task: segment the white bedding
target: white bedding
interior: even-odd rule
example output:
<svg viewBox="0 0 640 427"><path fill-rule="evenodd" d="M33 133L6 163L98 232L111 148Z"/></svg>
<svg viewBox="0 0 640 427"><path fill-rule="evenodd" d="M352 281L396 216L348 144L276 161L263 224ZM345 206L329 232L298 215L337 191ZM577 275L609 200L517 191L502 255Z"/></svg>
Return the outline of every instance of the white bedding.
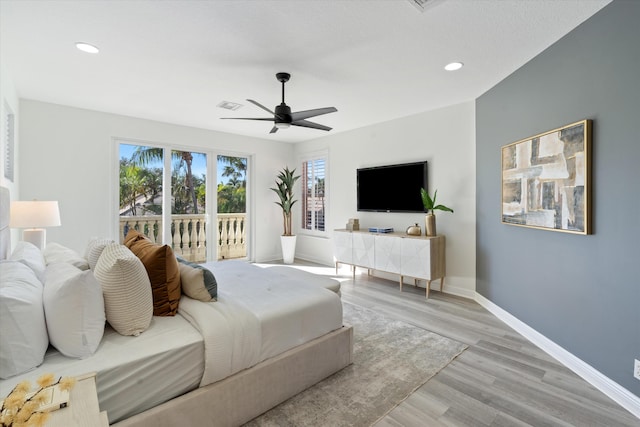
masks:
<svg viewBox="0 0 640 427"><path fill-rule="evenodd" d="M182 297L179 312L193 323L204 336L206 366L201 386L209 384L315 338L342 327L342 305L338 294L321 287L304 285L297 280L242 261L208 262L205 266L213 271L218 284L218 302L204 303Z"/></svg>
<svg viewBox="0 0 640 427"><path fill-rule="evenodd" d="M120 335L108 326L97 352L92 356L82 360L67 358L50 347L43 364L35 370L0 382L0 394L4 396L23 378L34 382L43 373L53 373L57 376L74 376L90 372L97 372L97 385L100 408L107 411L110 423L129 417L191 390L220 380L278 354L342 327L342 306L340 298L336 293L319 286L301 283L299 278L291 278L242 261L226 261L206 264L214 273L218 284L218 302L205 303L183 296L176 317L153 317L150 328L137 337Z"/></svg>
<svg viewBox="0 0 640 427"><path fill-rule="evenodd" d="M110 423L117 421L157 405L198 387L204 368L202 335L181 316L173 317L153 317L150 327L138 337L120 335L107 325L102 340L95 355L84 359L74 359L66 357L52 347L47 352L44 363L34 370L8 379L0 381L0 395L6 396L19 381L27 379L34 385L38 377L45 373L52 373L57 376L75 376L91 372L97 372L97 389L101 410L107 410Z"/></svg>

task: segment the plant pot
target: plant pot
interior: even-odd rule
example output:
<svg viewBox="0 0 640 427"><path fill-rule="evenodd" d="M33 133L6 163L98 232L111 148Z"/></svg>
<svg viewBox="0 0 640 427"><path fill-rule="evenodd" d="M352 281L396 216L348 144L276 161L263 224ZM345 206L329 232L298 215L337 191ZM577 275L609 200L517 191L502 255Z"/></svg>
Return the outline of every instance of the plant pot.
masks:
<svg viewBox="0 0 640 427"><path fill-rule="evenodd" d="M436 236L436 221L435 214L426 214L425 219L425 235L428 236Z"/></svg>
<svg viewBox="0 0 640 427"><path fill-rule="evenodd" d="M291 264L294 262L296 241L296 235L291 236L287 236L281 235L281 245L282 249L283 261L286 264Z"/></svg>

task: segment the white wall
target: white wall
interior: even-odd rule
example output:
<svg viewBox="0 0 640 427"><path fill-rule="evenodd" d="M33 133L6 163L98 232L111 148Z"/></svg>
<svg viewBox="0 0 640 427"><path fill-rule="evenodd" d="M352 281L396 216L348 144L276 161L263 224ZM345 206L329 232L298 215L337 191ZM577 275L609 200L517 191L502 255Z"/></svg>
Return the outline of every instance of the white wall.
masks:
<svg viewBox="0 0 640 427"><path fill-rule="evenodd" d="M361 229L372 225L393 227L398 232L417 222L424 229L424 214L356 212L356 168L427 160L429 171L428 183L430 193L437 189L439 202L454 209L455 213L437 212L437 232L447 237L447 276L445 283L445 291L473 298L475 290L475 109L473 101L444 108L321 138L293 146L296 156L306 153L324 149L329 150L329 215L327 222L327 230L345 228L348 218L359 218ZM297 229L298 239L297 257L329 265L333 265L332 232L327 233L329 238L306 236Z"/></svg>
<svg viewBox="0 0 640 427"><path fill-rule="evenodd" d="M297 165L298 155L323 149L329 150L329 206L328 229L344 228L348 218L358 217L362 227L376 224L402 230L416 222L424 228L424 214L356 212L356 168L424 160L429 162L429 190L438 189L439 201L455 210L454 214L438 213L438 232L447 236L447 268L446 291L470 297L475 289L475 188L474 103L470 102L387 122L294 145L169 124L28 100L20 100L20 193L22 199L59 200L63 227L48 229L48 241L56 241L82 252L90 236L114 236L114 214L111 196L117 178L114 166L113 139L120 138L157 143L201 147L203 151L214 150L241 152L254 157L254 168L250 183L253 187L254 260L259 261L280 259L281 214L269 189L278 171L285 165ZM332 232L325 238L306 236L298 229L297 257L329 265L333 264ZM293 219L298 225L299 216Z"/></svg>
<svg viewBox="0 0 640 427"><path fill-rule="evenodd" d="M266 183L271 183L279 170L287 163L291 163L292 149L290 144L134 118L22 99L20 103L20 193L22 199L59 200L62 226L48 229L47 240L61 243L82 253L90 236L109 236L114 238L117 233L113 226L115 215L111 192L116 190L117 172L113 138L119 138L200 148L204 151L215 150L243 153L252 157L254 165L249 185L253 192L251 211L255 226L253 235L254 260L262 261L281 258L279 238L281 221L279 208L273 203L275 196Z"/></svg>

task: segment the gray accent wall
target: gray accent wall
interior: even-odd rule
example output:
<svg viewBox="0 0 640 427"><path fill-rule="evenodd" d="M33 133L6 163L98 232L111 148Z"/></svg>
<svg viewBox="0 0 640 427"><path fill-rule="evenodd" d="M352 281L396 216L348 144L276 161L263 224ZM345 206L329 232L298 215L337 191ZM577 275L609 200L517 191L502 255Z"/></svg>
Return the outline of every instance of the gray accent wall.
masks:
<svg viewBox="0 0 640 427"><path fill-rule="evenodd" d="M476 100L476 134L477 292L640 398L640 381L633 377L633 360L640 357L640 1L616 0ZM593 119L592 217L593 234L585 236L501 224L501 146L583 119Z"/></svg>

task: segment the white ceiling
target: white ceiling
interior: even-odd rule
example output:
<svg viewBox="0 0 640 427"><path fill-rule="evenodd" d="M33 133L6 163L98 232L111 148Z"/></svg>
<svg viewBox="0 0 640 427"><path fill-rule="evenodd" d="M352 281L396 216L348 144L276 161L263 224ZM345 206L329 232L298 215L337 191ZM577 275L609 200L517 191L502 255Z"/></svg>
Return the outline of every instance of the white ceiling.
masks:
<svg viewBox="0 0 640 427"><path fill-rule="evenodd" d="M335 106L338 112L309 119L334 128L331 134L475 99L606 5L611 0L437 0L422 13L407 0L199 0L164 1L132 0L106 1L90 0L46 1L0 0L0 59L11 75L18 97L293 143L327 135L325 131L294 127L269 135L270 122L223 120L219 117L265 117L269 115L245 100L249 97L272 109L280 102L281 88L274 73L284 71L293 74L286 86L286 101L293 111ZM96 55L82 53L73 46L78 41L92 43L102 50ZM245 104L240 110L226 111L215 106L223 100ZM457 72L443 71L444 64L461 60L466 66Z"/></svg>

